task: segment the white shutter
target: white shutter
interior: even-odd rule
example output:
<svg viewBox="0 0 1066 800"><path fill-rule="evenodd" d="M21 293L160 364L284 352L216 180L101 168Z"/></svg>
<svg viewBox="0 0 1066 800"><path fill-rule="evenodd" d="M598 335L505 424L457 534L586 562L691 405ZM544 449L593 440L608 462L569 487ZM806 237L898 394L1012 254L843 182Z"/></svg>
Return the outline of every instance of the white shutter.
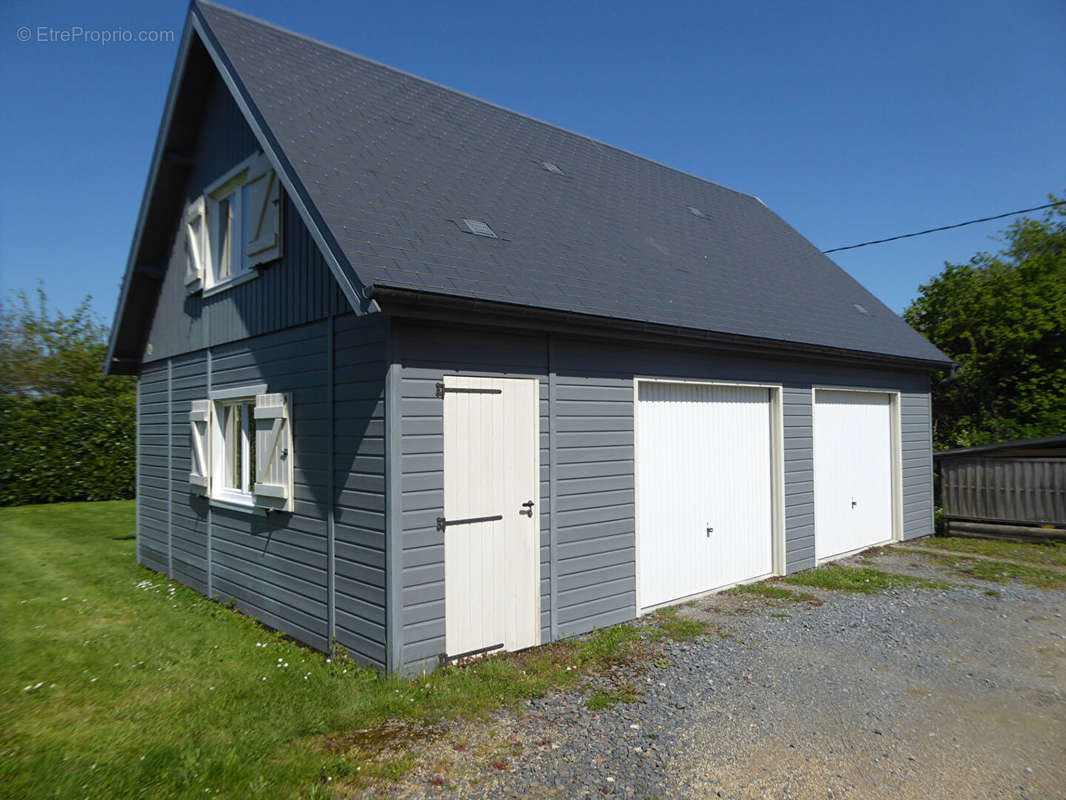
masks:
<svg viewBox="0 0 1066 800"><path fill-rule="evenodd" d="M288 399L285 394L270 393L256 395L255 418L256 453L256 477L253 491L257 504L277 509L291 511L293 506L293 466L292 439Z"/></svg>
<svg viewBox="0 0 1066 800"><path fill-rule="evenodd" d="M247 266L251 267L267 263L281 257L281 196L279 180L266 155L262 153L251 159L242 192L245 209L246 229L245 233Z"/></svg>
<svg viewBox="0 0 1066 800"><path fill-rule="evenodd" d="M207 250L207 228L205 214L205 202L203 197L199 197L187 207L184 223L186 265L184 281L188 294L198 291L202 288Z"/></svg>
<svg viewBox="0 0 1066 800"><path fill-rule="evenodd" d="M210 402L206 400L193 400L189 416L191 431L191 452L190 456L191 466L189 482L201 494L207 494L209 489L210 475L209 431L210 409Z"/></svg>

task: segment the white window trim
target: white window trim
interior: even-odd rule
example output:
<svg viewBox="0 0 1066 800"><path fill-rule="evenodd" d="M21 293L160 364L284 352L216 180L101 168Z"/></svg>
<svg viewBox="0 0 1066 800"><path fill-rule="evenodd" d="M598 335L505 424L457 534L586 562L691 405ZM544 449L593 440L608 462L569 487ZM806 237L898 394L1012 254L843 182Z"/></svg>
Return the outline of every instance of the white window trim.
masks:
<svg viewBox="0 0 1066 800"><path fill-rule="evenodd" d="M232 510L255 513L266 513L263 509L257 507L254 493L255 465L250 463L249 437L255 437L254 408L256 396L267 392L266 383L214 390L210 394L211 405L210 424L210 442L212 479L210 483L210 501L212 505ZM224 481L226 456L222 424L222 406L240 400L250 401L253 409L247 421L248 428L242 438L242 466L247 475L245 482L250 488L247 492L227 487Z"/></svg>
<svg viewBox="0 0 1066 800"><path fill-rule="evenodd" d="M207 297L237 286L257 278L259 273L255 268L247 265L247 255L245 251L245 225L242 190L248 172L258 155L254 154L239 163L205 188L203 194L205 200L204 223L207 235L206 257L203 270L202 296ZM233 265L233 246L240 247L238 263L239 271L222 279L217 279L218 257L216 241L218 202L222 197L230 194L234 197L233 204L234 224L230 234L231 270Z"/></svg>

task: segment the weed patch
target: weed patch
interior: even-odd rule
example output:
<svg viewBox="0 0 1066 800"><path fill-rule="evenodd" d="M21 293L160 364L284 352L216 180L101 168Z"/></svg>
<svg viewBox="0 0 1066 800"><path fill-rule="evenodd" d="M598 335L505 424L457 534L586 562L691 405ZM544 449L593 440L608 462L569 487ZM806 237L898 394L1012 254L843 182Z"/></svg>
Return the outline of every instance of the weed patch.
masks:
<svg viewBox="0 0 1066 800"><path fill-rule="evenodd" d="M812 594L805 592L797 592L782 586L777 582L767 582L743 584L728 589L727 594L740 595L752 595L768 599L781 600L795 602L805 602L815 605L821 605L821 601Z"/></svg>
<svg viewBox="0 0 1066 800"><path fill-rule="evenodd" d="M852 567L831 565L788 576L783 580L790 584L807 586L836 591L866 593L870 594L894 588L937 589L951 588L952 584L944 581L934 581L916 577L889 573L866 567Z"/></svg>
<svg viewBox="0 0 1066 800"><path fill-rule="evenodd" d="M964 575L981 580L1004 584L1012 580L1017 580L1040 589L1066 589L1066 575L1040 568L1005 562L965 559L953 560L945 558L939 560L943 567Z"/></svg>
<svg viewBox="0 0 1066 800"><path fill-rule="evenodd" d="M609 690L597 690L585 703L587 708L594 711L611 709L619 703L634 703L639 701L640 693L632 684L624 684Z"/></svg>
<svg viewBox="0 0 1066 800"><path fill-rule="evenodd" d="M1059 566L1066 566L1066 544L1059 542L1036 543L983 539L974 539L963 537L939 536L926 540L929 546L954 552L978 554L995 558L1004 558L1028 561L1037 564L1045 564Z"/></svg>

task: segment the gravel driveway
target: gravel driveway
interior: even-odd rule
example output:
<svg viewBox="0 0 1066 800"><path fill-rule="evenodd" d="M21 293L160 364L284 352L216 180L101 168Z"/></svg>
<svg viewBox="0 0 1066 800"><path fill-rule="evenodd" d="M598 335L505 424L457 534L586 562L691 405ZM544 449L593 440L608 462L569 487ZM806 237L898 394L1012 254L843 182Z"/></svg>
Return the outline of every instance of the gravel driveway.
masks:
<svg viewBox="0 0 1066 800"><path fill-rule="evenodd" d="M580 689L532 702L522 715L500 714L486 723L461 723L421 750L418 766L388 794L401 797L583 797L611 795L641 798L1066 798L1066 594L1017 584L994 585L940 572L928 557L887 551L863 563L886 571L950 580L957 585L949 590L897 589L869 596L815 591L823 606L727 594L707 598L685 612L711 620L723 634L684 644L667 644L661 658L591 681ZM597 712L585 707L589 692L599 686L635 686L640 699Z"/></svg>

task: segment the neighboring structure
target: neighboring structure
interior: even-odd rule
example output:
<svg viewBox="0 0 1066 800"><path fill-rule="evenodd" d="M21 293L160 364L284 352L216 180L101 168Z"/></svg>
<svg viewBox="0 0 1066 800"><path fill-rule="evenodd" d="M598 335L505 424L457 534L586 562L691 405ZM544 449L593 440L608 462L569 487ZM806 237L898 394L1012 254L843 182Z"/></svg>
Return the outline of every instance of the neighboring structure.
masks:
<svg viewBox="0 0 1066 800"><path fill-rule="evenodd" d="M953 533L1023 535L1045 537L1066 536L1066 434L1054 437L940 451L934 455L940 477L941 503L949 531ZM1065 529L1058 534L1047 531L1045 525Z"/></svg>
<svg viewBox="0 0 1066 800"><path fill-rule="evenodd" d="M646 609L744 581L797 570L877 543L929 534L933 525L929 373L949 361L757 199L212 5L192 4L131 250L108 355L110 373L139 375L137 552L140 561L322 650L335 640L369 665L407 673L433 667L442 656L533 645L633 618Z"/></svg>

